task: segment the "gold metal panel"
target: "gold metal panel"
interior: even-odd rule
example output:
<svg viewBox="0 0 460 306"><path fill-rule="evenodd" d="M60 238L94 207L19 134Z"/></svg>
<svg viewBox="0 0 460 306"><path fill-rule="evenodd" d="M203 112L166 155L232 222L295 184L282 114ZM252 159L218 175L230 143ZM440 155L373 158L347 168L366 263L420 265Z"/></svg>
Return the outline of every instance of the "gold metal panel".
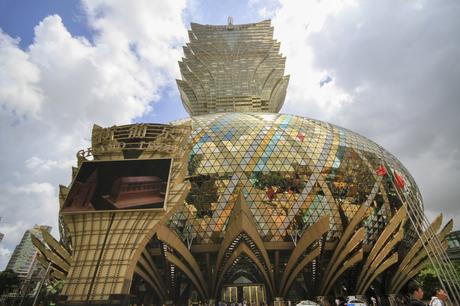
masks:
<svg viewBox="0 0 460 306"><path fill-rule="evenodd" d="M138 275L148 283L155 292L162 300L166 300L167 298L164 291L158 287L157 283L155 283L151 276L146 272L140 266L136 266L135 271Z"/></svg>
<svg viewBox="0 0 460 306"><path fill-rule="evenodd" d="M294 281L299 273L305 268L305 266L318 256L319 256L321 252L321 248L318 246L313 250L306 255L299 263L292 272L286 282L286 284L281 283L283 284L280 286L280 292L283 297L288 293L291 286Z"/></svg>
<svg viewBox="0 0 460 306"><path fill-rule="evenodd" d="M136 266L136 270L140 265L140 268L143 268L146 273L151 277L151 279L155 284L159 291L161 291L160 295L159 293L159 297L161 297L166 298L168 292L162 277L154 263L152 258L148 252L144 250Z"/></svg>
<svg viewBox="0 0 460 306"><path fill-rule="evenodd" d="M183 272L187 275L187 276L193 283L195 287L199 292L201 296L205 299L209 298L208 297L200 284L198 280L188 267L178 258L174 255L168 251L165 251L165 256L168 261L173 264Z"/></svg>
<svg viewBox="0 0 460 306"><path fill-rule="evenodd" d="M224 239L222 242L217 256L215 274L219 271L226 251L231 244L241 232L245 232L253 241L260 252L268 269L269 277L273 283L273 277L269 257L255 225L252 215L248 208L242 192L239 192L233 211L233 217L230 221L230 225L225 234ZM213 288L213 293L217 288ZM214 280L216 279L216 275L214 275Z"/></svg>
<svg viewBox="0 0 460 306"><path fill-rule="evenodd" d="M69 252L47 231L43 229L42 228L41 232L44 242L58 255L68 263L70 263L71 259L71 256Z"/></svg>
<svg viewBox="0 0 460 306"><path fill-rule="evenodd" d="M335 281L337 272L337 268L344 263L344 261L361 242L364 238L365 234L365 229L361 226L354 234L351 239L345 240L346 244L343 248L339 250L338 246L334 253L333 259L331 259L325 272L322 280L319 292L323 295L327 295L327 288L331 286L334 281ZM339 246L345 237L343 235L339 242ZM353 220L352 221L347 228L354 225ZM362 205L357 214L361 211L363 206ZM359 252L364 252L361 248Z"/></svg>
<svg viewBox="0 0 460 306"><path fill-rule="evenodd" d="M367 281L361 288L357 290L357 294L360 295L364 295L369 287L370 287L375 278L382 273L391 266L397 263L398 261L398 255L397 253L393 253L390 257L381 264L374 272Z"/></svg>
<svg viewBox="0 0 460 306"><path fill-rule="evenodd" d="M178 252L189 266L197 278L206 295L208 295L208 288L205 281L202 273L198 264L192 254L175 232L172 232L168 227L164 225L160 225L156 232L159 240L163 241Z"/></svg>
<svg viewBox="0 0 460 306"><path fill-rule="evenodd" d="M65 280L66 278L66 274L59 270L52 267L51 270L50 274L52 278L58 279L59 280Z"/></svg>
<svg viewBox="0 0 460 306"><path fill-rule="evenodd" d="M394 246L402 240L404 236L404 230L402 226L399 231L394 237L389 241L375 259L373 263L368 267L365 275L362 279L357 282L357 286L359 292L365 291L365 289L361 289L361 286L366 286L365 283L368 283L368 279L374 276L376 270L380 270L380 266L382 265L384 260L392 250ZM398 253L393 253L396 254Z"/></svg>
<svg viewBox="0 0 460 306"><path fill-rule="evenodd" d="M320 239L329 229L329 215L325 215L314 224L305 230L293 251L290 256L282 276L279 289L282 290L285 286L286 281L291 272L299 258L312 243L316 240Z"/></svg>
<svg viewBox="0 0 460 306"><path fill-rule="evenodd" d="M362 284L366 282L367 278L369 278L392 249L394 245L398 242L403 238L404 232L402 226L406 219L406 212L403 206L396 213L385 228L377 240L367 258L362 268L357 281L357 287L359 292ZM390 237L399 225L400 230L396 236L392 238Z"/></svg>
<svg viewBox="0 0 460 306"><path fill-rule="evenodd" d="M363 259L364 254L363 249L361 249L355 253L350 259L344 262L342 267L336 272L335 271L334 275L324 290L322 295L327 295L335 281L347 270Z"/></svg>
<svg viewBox="0 0 460 306"><path fill-rule="evenodd" d="M410 270L414 263L413 264L414 259L420 252L424 252L423 247L422 240L420 237L414 244L409 251L405 256L399 265L392 278L390 288L395 288L399 283L403 277L404 271L408 269ZM438 231L442 223L442 213L435 218L435 219L430 225L428 229L422 235L423 240L432 239L433 235L428 233L433 233ZM390 289L390 293L394 292Z"/></svg>
<svg viewBox="0 0 460 306"><path fill-rule="evenodd" d="M68 271L70 267L70 265L60 257L53 252L49 250L42 244L40 240L33 235L31 235L31 239L33 244L41 253L48 261L59 267L64 271Z"/></svg>
<svg viewBox="0 0 460 306"><path fill-rule="evenodd" d="M154 234L161 219L166 219L183 203L190 186L184 179L187 172L188 150L183 150L190 134L190 125L163 125L148 124L140 125L115 126L105 129L95 125L93 129L92 142L93 148L80 151L77 155L79 163L92 156L97 160L122 160L125 148L137 151L141 158L172 158L167 207L165 211L120 211L65 214L62 219L68 231L73 249L72 260L67 280L62 291L69 301L83 301L106 300L113 294L128 294L135 269L148 242ZM152 274L152 277L156 276L156 285L162 290L158 275ZM65 200L64 188L61 188L62 200ZM156 268L150 267L154 273Z"/></svg>

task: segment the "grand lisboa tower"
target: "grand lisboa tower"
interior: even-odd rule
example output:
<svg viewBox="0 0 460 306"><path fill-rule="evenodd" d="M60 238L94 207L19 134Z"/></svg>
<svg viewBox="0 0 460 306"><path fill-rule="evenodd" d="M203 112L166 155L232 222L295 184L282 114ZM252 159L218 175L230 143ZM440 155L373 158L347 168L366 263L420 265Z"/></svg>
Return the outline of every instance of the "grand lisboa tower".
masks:
<svg viewBox="0 0 460 306"><path fill-rule="evenodd" d="M443 226L441 216L426 225L420 193L411 175L395 157L379 145L355 132L321 121L280 113L290 78L284 75L285 58L280 54L280 43L273 39L273 28L268 20L257 23L234 25L230 17L227 25L204 25L192 23L188 43L183 47L184 56L179 63L182 79L177 81L182 103L191 117L166 124L147 123L107 127L93 126L92 147L77 152L78 166L72 170L72 184L60 187L60 219L61 241L57 242L47 235L43 242L33 241L40 251L39 259L50 268L50 278L64 280L59 305L105 305L109 303L120 305L188 305L201 302L209 304L246 302L250 305L287 305L287 301L314 300L324 305L336 296L376 297L383 303L395 303L394 297L436 255L442 259L446 236L452 229L452 221Z"/></svg>

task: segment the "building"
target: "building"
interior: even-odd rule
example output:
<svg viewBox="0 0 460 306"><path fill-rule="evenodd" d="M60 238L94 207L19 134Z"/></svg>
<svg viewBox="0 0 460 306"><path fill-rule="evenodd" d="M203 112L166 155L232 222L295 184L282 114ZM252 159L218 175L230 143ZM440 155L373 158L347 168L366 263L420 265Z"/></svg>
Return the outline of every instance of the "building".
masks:
<svg viewBox="0 0 460 306"><path fill-rule="evenodd" d="M32 242L32 235L42 238L41 229L45 230L49 232L52 228L50 226L42 225L36 225L31 229L27 230L24 234L20 242L16 247L5 269L10 269L17 273L19 277L25 279L30 278L36 269L39 268L36 257L38 253Z"/></svg>
<svg viewBox="0 0 460 306"><path fill-rule="evenodd" d="M443 227L441 215L421 235L421 222L425 221L420 193L411 175L395 157L379 145L352 131L321 121L278 113L284 102L289 77L284 75L285 58L279 53L280 44L273 39L273 30L269 21L235 26L230 19L228 25L212 26L192 23L184 58L179 63L182 79L177 81L183 104L192 117L167 124L145 123L104 128L95 125L92 132L92 147L78 152L78 168L74 168L72 185L60 187L62 249L71 250L66 256L54 246L41 245L41 254L52 266L55 277L65 279L60 305L79 305L90 302L100 305L117 302L124 305L135 299L136 303L184 305L202 300L212 304L218 301L281 304L288 300L313 299L323 302L337 295L378 295L384 298L398 293L410 279L422 269L428 260L428 253L421 242L428 235L440 245L452 228L452 220ZM104 205L119 182L135 181L135 176L144 179L156 177L167 184L159 202L149 210L135 205L117 207ZM140 185L120 190L120 194L142 192L144 197L153 196Z"/></svg>
<svg viewBox="0 0 460 306"><path fill-rule="evenodd" d="M448 245L447 253L449 257L452 261L460 262L460 231L452 231L446 238Z"/></svg>

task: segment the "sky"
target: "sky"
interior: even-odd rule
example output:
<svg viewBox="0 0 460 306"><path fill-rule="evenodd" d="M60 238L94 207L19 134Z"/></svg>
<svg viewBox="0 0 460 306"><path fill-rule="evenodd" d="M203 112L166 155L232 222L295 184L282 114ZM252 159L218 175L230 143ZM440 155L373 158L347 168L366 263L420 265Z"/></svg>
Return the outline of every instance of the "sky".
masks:
<svg viewBox="0 0 460 306"><path fill-rule="evenodd" d="M175 81L180 76L177 62L181 58L190 22L209 24L226 24L228 16L232 16L235 24L272 19L276 39L281 42L281 52L287 57L286 72L291 77L283 112L323 120L355 131L380 144L396 156L411 172L423 195L426 214L431 219L442 212L446 221L453 217L455 229L460 229L460 135L460 2L455 0L434 1L416 0L401 1L391 0L368 1L220 0L140 0L136 1L122 0L0 0L0 218L0 231L6 235L0 246L0 269L3 269L25 230L36 224L53 225L53 234L57 236L58 186L70 184L71 167L76 165L76 151L89 147L92 124L107 126L137 122L163 122L188 117L180 101Z"/></svg>

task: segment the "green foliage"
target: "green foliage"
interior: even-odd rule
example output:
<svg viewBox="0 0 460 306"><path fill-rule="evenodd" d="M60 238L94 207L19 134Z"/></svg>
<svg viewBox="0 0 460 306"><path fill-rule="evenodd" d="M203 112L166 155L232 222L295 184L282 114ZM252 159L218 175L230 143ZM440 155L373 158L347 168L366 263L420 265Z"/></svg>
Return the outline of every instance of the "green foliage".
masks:
<svg viewBox="0 0 460 306"><path fill-rule="evenodd" d="M421 285L426 295L428 295L432 292L434 288L440 286L440 284L436 274L435 270L432 265L429 265L421 271L417 277L416 276L416 281Z"/></svg>
<svg viewBox="0 0 460 306"><path fill-rule="evenodd" d="M9 269L4 271L0 272L0 294L3 294L8 292L16 288L18 288L21 282L19 277L18 276L13 270Z"/></svg>
<svg viewBox="0 0 460 306"><path fill-rule="evenodd" d="M270 187L277 187L277 193L286 192L290 190L299 194L304 187L304 183L296 173L294 176L292 174L284 175L279 172L270 172L266 173L260 172L254 172L252 179L254 186L258 188L263 189Z"/></svg>
<svg viewBox="0 0 460 306"><path fill-rule="evenodd" d="M218 200L218 188L216 183L217 179L216 177L207 175L198 175L190 178L191 188L186 198L186 203L194 205L197 209L197 217L202 217L206 215L210 215L212 213L211 204Z"/></svg>
<svg viewBox="0 0 460 306"><path fill-rule="evenodd" d="M421 271L415 279L418 283L420 283L426 296L430 295L434 289L434 288L438 287L442 287L439 281L435 270L433 266L430 264ZM460 275L460 262L455 262L457 263L454 263L455 271L456 269L458 275Z"/></svg>
<svg viewBox="0 0 460 306"><path fill-rule="evenodd" d="M46 292L47 296L57 296L60 292L62 289L64 285L64 281L62 280L57 280L53 282L46 287Z"/></svg>

